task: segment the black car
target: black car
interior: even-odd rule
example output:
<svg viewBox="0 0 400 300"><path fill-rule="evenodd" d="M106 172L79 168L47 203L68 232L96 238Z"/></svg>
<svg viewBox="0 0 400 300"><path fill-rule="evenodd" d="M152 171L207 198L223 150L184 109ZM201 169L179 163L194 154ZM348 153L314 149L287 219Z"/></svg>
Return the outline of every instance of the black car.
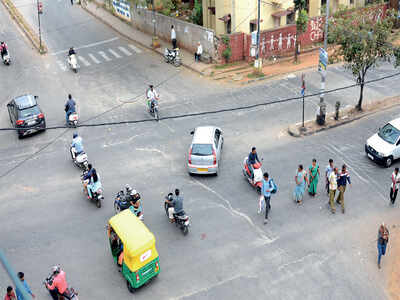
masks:
<svg viewBox="0 0 400 300"><path fill-rule="evenodd" d="M27 95L23 95L13 99L7 104L10 120L13 126L17 129L18 137L21 138L25 135L27 135L37 131L44 131L46 128L45 118L37 102L38 96Z"/></svg>

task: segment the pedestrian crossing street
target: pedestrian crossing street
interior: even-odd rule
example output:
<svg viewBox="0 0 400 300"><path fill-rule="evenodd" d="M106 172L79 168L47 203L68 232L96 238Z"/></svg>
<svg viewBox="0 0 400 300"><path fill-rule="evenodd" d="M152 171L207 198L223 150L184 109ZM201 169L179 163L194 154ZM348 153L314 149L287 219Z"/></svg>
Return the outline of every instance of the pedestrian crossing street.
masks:
<svg viewBox="0 0 400 300"><path fill-rule="evenodd" d="M79 51L77 51L77 56L78 62L81 66L88 67L92 65L98 65L102 63L109 62L115 59L120 59L124 57L128 57L133 55L134 53L138 54L143 53L141 49L131 44L125 46L119 46L113 49L110 48L103 51L99 51L91 53L84 55L79 55ZM59 68L63 71L67 71L68 68L67 64L65 60L57 60L57 64Z"/></svg>

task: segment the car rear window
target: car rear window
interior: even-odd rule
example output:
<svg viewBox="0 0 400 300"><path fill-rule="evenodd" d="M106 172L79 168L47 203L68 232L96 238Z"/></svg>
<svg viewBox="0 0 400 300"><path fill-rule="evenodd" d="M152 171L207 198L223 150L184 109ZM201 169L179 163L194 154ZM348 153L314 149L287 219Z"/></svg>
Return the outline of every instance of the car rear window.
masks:
<svg viewBox="0 0 400 300"><path fill-rule="evenodd" d="M24 119L29 117L34 116L40 113L39 108L36 106L33 107L25 109L19 111L19 118Z"/></svg>
<svg viewBox="0 0 400 300"><path fill-rule="evenodd" d="M193 144L192 147L192 155L203 156L207 156L212 155L213 151L213 149L211 144Z"/></svg>

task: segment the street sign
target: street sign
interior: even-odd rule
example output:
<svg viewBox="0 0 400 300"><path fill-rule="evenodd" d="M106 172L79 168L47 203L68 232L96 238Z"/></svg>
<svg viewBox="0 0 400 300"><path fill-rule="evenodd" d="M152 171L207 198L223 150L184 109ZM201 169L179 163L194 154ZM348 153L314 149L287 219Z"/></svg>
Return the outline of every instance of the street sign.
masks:
<svg viewBox="0 0 400 300"><path fill-rule="evenodd" d="M304 81L305 76L306 75L302 74L302 82L301 91L301 95L304 96L305 92L305 79Z"/></svg>
<svg viewBox="0 0 400 300"><path fill-rule="evenodd" d="M253 31L251 34L251 43L252 45L256 45L257 43L257 31Z"/></svg>
<svg viewBox="0 0 400 300"><path fill-rule="evenodd" d="M328 62L328 54L326 50L322 48L319 48L319 58L318 71L326 71L327 66Z"/></svg>

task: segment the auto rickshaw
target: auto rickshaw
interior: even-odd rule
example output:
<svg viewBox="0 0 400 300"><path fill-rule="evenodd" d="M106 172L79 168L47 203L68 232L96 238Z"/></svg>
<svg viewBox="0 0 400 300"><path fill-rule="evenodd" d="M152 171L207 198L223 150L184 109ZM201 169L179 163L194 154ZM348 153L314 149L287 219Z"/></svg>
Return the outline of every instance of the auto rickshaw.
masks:
<svg viewBox="0 0 400 300"><path fill-rule="evenodd" d="M131 210L127 209L116 215L111 218L108 223L107 230L109 240L112 254L114 261L121 269L123 275L127 281L127 286L130 292L134 292L138 288L159 274L160 270L159 263L159 256L155 246L155 238L143 222L139 220Z"/></svg>

